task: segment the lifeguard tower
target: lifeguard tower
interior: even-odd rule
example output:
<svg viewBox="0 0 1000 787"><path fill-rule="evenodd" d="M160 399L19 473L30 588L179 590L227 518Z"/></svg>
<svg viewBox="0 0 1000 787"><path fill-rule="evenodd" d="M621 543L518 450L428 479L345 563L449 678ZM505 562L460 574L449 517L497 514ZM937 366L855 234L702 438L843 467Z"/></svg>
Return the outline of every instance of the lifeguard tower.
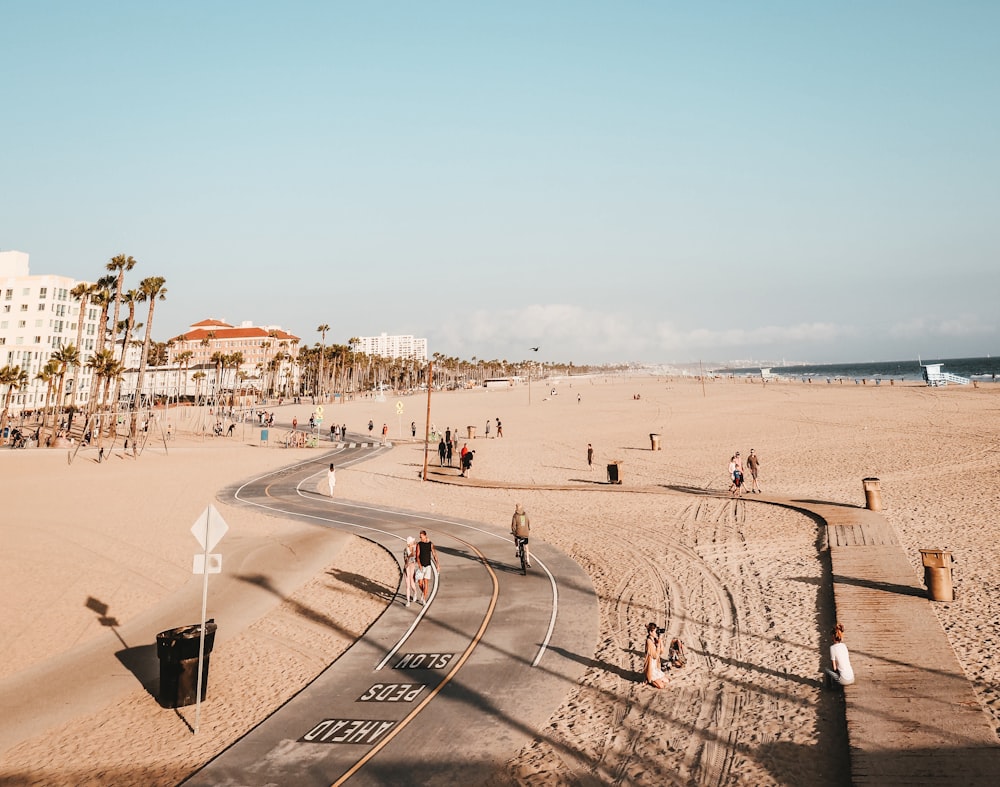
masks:
<svg viewBox="0 0 1000 787"><path fill-rule="evenodd" d="M957 384L966 385L970 383L970 379L942 371L943 364L939 363L925 365L921 363L923 378L926 382L928 386L935 387L946 385L950 383Z"/></svg>

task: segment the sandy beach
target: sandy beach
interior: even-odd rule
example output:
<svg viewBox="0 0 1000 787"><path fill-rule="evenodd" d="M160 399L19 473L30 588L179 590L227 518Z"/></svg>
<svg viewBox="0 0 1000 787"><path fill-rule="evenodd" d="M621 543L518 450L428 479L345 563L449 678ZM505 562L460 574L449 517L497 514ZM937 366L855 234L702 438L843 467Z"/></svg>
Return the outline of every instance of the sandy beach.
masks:
<svg viewBox="0 0 1000 787"><path fill-rule="evenodd" d="M532 537L563 549L588 572L600 601L601 629L586 676L494 783L591 784L594 761L623 784L845 784L849 778L842 709L817 679L835 615L823 529L802 513L760 502L769 494L863 505L862 477L880 477L885 514L921 577L919 548L948 548L955 554L957 600L933 607L994 729L1000 729L1000 664L994 652L1000 633L1000 547L991 514L998 502L1000 385L930 389L919 384L868 386L636 377L560 378L514 389L435 393L430 420L438 429L475 427L473 476L491 486L419 481L425 449L408 439L411 419L423 433L426 395L326 405L354 433L388 422L394 450L337 473L338 497L472 519L505 529L517 501L532 518ZM198 547L189 529L207 504L214 503L228 524L218 602L229 605L212 660L210 695L198 736L189 730L193 710L165 711L135 678L105 703L96 702L50 729L0 733L0 780L12 784L131 784L175 784L308 682L372 622L389 601L399 579L394 558L364 541L216 501L219 489L315 455L318 450L261 446L254 428L227 438L200 438L177 419L170 445L150 443L138 461L115 453L102 465L84 451L69 465L66 450L0 451L5 490L0 585L3 594L0 686L15 686L45 665L96 644L113 653L168 619L176 626L196 621L190 556ZM660 692L640 682L645 622L654 621L685 642L692 659ZM762 494L732 501L726 493L729 458L752 448L760 455ZM277 419L307 421L312 407L284 405ZM233 579L272 572L281 580L270 589ZM622 486L606 484L607 463L621 462ZM39 707L59 701L55 693L37 698ZM586 465L587 443L595 448L594 467ZM650 433L660 434L660 451L651 450Z"/></svg>

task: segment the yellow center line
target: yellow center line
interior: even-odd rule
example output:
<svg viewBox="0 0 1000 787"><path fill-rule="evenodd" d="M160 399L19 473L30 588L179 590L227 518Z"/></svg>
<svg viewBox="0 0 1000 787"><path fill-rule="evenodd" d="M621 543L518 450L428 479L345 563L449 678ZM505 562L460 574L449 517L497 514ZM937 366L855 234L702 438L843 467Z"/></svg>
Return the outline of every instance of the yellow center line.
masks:
<svg viewBox="0 0 1000 787"><path fill-rule="evenodd" d="M368 762L420 713L435 696L451 681L467 660L482 638L494 612L499 592L498 579L483 553L471 544L448 533L448 536L464 544L476 553L492 579L493 589L489 605L479 629L462 655L453 668L431 692L380 741L333 784L332 787L339 787Z"/></svg>

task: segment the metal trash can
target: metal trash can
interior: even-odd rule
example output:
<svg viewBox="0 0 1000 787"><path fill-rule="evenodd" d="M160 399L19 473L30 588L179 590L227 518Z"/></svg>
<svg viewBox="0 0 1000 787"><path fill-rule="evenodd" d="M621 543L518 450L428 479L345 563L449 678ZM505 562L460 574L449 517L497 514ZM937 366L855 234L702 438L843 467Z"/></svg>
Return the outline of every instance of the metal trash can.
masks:
<svg viewBox="0 0 1000 787"><path fill-rule="evenodd" d="M194 624L157 633L157 654L159 659L160 673L159 702L164 708L175 708L193 704L197 701L196 690L201 629L200 625ZM214 620L207 620L205 630L204 665L202 670L201 701L206 698L210 659L217 627Z"/></svg>
<svg viewBox="0 0 1000 787"><path fill-rule="evenodd" d="M878 478L871 477L863 479L863 485L867 509L873 511L878 511L882 510L880 483Z"/></svg>
<svg viewBox="0 0 1000 787"><path fill-rule="evenodd" d="M621 484L622 482L621 472L620 468L622 463L620 460L616 460L607 465L607 469L608 483L613 484Z"/></svg>
<svg viewBox="0 0 1000 787"><path fill-rule="evenodd" d="M471 425L467 427L468 439L474 439L476 435L476 427Z"/></svg>
<svg viewBox="0 0 1000 787"><path fill-rule="evenodd" d="M650 433L651 449L652 451L656 451L661 450L661 435L654 433Z"/></svg>
<svg viewBox="0 0 1000 787"><path fill-rule="evenodd" d="M924 583L928 590L929 600L950 602L954 600L954 595L951 564L953 560L951 552L938 549L920 549L924 569Z"/></svg>

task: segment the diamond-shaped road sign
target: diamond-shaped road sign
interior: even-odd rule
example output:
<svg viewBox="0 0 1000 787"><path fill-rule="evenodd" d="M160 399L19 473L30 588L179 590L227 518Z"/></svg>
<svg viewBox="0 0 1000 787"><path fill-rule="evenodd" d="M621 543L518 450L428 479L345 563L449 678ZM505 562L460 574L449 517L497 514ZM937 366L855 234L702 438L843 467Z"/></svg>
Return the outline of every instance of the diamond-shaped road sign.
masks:
<svg viewBox="0 0 1000 787"><path fill-rule="evenodd" d="M213 505L209 504L192 527L191 531L204 551L208 552L214 548L228 530L228 525Z"/></svg>

